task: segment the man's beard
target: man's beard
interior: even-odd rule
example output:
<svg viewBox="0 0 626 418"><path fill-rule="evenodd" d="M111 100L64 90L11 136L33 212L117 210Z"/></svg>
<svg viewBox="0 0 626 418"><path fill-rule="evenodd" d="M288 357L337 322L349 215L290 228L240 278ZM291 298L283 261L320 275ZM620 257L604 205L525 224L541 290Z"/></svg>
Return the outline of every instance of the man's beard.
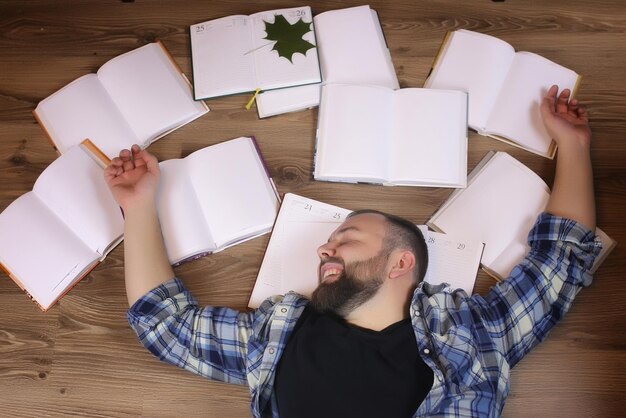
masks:
<svg viewBox="0 0 626 418"><path fill-rule="evenodd" d="M372 298L377 292L384 282L383 275L389 255L384 251L379 254L367 260L355 262L345 265L343 270L338 279L330 283L321 283L312 294L310 306L322 313L330 313L345 318L355 309ZM330 258L323 261L337 262L343 264L343 260L336 258Z"/></svg>

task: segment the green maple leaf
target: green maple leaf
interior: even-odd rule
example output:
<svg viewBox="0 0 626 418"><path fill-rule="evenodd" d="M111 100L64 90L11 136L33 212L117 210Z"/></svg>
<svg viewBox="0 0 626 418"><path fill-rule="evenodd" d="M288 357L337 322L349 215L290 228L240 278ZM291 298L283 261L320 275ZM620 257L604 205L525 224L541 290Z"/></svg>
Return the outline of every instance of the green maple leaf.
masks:
<svg viewBox="0 0 626 418"><path fill-rule="evenodd" d="M293 63L292 58L295 53L300 53L304 55L310 49L316 46L301 38L307 33L311 31L311 23L306 23L301 18L292 25L287 21L283 15L276 15L274 23L264 22L267 35L264 39L276 41L272 49L276 51L280 57L284 57Z"/></svg>

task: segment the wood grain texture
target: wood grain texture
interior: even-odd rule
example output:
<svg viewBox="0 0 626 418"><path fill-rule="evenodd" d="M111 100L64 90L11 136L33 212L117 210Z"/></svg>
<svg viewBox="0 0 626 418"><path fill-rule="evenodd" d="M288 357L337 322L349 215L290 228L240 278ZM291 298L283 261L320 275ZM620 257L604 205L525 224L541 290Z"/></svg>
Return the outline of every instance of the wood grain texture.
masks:
<svg viewBox="0 0 626 418"><path fill-rule="evenodd" d="M514 369L504 417L619 417L626 408L626 332L623 325L626 314L625 222L626 188L626 85L623 80L626 63L626 14L621 1L553 0L549 2L423 0L370 1L371 6L378 11L401 86L421 87L446 31L465 28L501 37L519 50L536 52L584 74L578 98L588 106L594 133L593 156L599 225L621 244L597 272L593 285L581 293L571 312L546 340ZM122 243L107 259L47 313L42 313L4 273L0 273L0 395L2 416L180 416L249 417L248 388L215 383L159 362L140 346L126 321ZM81 75L95 71L111 58L149 42L161 40L191 79L188 26L208 19L300 4L283 0L253 4L235 0L126 1L34 0L26 2L0 1L0 211L32 187L38 176L57 156L31 114L38 102ZM249 98L244 95L212 100L210 113L153 144L150 149L161 159L183 157L200 148L242 135L256 135L280 193L293 192L353 209L371 207L395 213L423 224L451 192L447 189L369 186L313 182L311 173L317 110L312 110L258 120L255 112L242 109ZM264 236L176 269L201 303L245 309L269 237ZM488 150L506 150L551 183L555 163L472 133L468 161L471 169ZM313 13L360 4L350 1L315 1ZM475 290L483 294L495 283L481 273Z"/></svg>

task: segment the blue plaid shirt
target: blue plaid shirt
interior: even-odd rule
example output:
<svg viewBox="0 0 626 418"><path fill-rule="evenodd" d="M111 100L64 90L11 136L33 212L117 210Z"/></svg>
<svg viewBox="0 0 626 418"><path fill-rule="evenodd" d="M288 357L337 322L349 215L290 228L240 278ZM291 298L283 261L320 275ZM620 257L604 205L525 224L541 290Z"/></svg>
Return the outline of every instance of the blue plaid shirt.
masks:
<svg viewBox="0 0 626 418"><path fill-rule="evenodd" d="M505 281L497 284L486 296L474 295L470 297L463 291L421 283L414 293L410 313L420 353L434 373L434 383L429 393L417 410L414 416L445 417L496 417L500 415L508 393L510 370L535 346L544 339L555 324L565 315L579 290L591 283L592 277L588 271L600 249L600 243L594 239L593 233L576 222L543 213L529 234L530 252ZM160 359L208 378L249 386L251 393L251 408L253 416L278 416L274 382L278 362L297 321L308 301L295 293L269 298L255 312L241 312L228 308L200 307L179 279L173 279L148 293L135 303L128 312L129 322L145 346Z"/></svg>

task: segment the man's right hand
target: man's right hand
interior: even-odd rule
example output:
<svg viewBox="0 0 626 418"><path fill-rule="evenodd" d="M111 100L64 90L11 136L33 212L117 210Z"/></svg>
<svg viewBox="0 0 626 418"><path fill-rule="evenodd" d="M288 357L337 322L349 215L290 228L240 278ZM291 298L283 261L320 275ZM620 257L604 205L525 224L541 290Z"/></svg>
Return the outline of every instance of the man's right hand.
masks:
<svg viewBox="0 0 626 418"><path fill-rule="evenodd" d="M141 150L138 145L132 145L131 150L125 149L119 152L119 156L114 158L111 163L105 170L105 179L116 200L125 212L137 206L142 207L154 204L159 181L160 173L158 162L155 156L146 150Z"/></svg>
<svg viewBox="0 0 626 418"><path fill-rule="evenodd" d="M562 90L557 99L558 86L553 85L549 90L542 102L540 110L546 128L559 147L581 146L589 148L591 140L591 131L589 125L588 115L585 108L575 99L569 100L571 90L567 89Z"/></svg>

